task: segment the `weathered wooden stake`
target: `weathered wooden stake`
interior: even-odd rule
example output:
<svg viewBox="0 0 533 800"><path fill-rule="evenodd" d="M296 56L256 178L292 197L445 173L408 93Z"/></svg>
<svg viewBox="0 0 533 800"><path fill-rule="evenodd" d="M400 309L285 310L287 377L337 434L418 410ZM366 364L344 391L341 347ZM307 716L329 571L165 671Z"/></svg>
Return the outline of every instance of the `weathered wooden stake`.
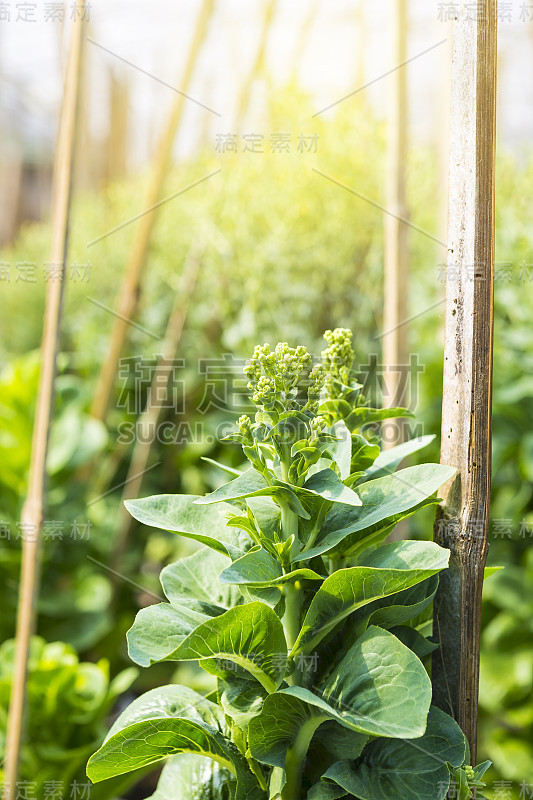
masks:
<svg viewBox="0 0 533 800"><path fill-rule="evenodd" d="M28 492L21 514L22 542L22 560L17 619L15 655L7 730L4 799L13 800L21 796L17 786L18 769L23 730L27 669L30 643L35 621L39 581L40 543L43 515L48 442L55 390L55 378L68 244L68 229L74 156L84 27L82 1L77 6L81 17L73 22L55 160L52 203L52 235L50 263L59 270L48 283L46 299L41 355L40 377L32 440Z"/></svg>
<svg viewBox="0 0 533 800"><path fill-rule="evenodd" d="M105 421L115 382L115 378L119 359L124 349L130 325L129 321L134 315L137 307L140 290L142 273L145 266L153 228L157 214L155 210L141 216L138 222L130 256L119 293L117 312L106 356L99 375L91 410L92 416L101 421ZM176 93L170 115L158 151L145 202L145 208L149 209L156 205L160 199L171 162L174 142L183 114L187 94L192 78L195 64L206 35L216 0L204 0L200 13L186 63L184 74L180 82L181 93Z"/></svg>
<svg viewBox="0 0 533 800"><path fill-rule="evenodd" d="M491 479L491 427L493 316L494 195L497 39L497 0L482 0L473 15L471 3L461 2L453 25L447 292L446 298L444 384L441 461L457 467L457 474L441 491L444 501L438 512L435 527L435 541L451 550L451 568L442 576L434 610L434 634L440 638L441 647L433 657L433 682L435 703L456 718L470 743L472 764L476 761L477 739L477 714L480 644L481 596L487 548Z"/></svg>
<svg viewBox="0 0 533 800"><path fill-rule="evenodd" d="M383 404L392 407L402 404L402 395L405 385L404 371L408 362L407 347L407 323L408 225L399 218L407 219L408 215L406 193L407 121L407 89L406 66L401 66L390 77L391 84L390 91L388 133L387 197L386 209L391 213L385 214L385 241L383 341ZM393 13L391 21L393 42L394 64L403 64L407 57L407 0L393 0ZM383 447L391 447L403 440L403 421L399 419L383 424Z"/></svg>

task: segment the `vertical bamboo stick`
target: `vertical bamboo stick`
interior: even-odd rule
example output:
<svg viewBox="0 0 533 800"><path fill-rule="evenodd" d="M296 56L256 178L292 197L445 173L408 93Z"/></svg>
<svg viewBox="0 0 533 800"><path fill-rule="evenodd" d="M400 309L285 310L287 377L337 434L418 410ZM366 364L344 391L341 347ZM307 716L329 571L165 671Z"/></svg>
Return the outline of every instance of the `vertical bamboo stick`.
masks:
<svg viewBox="0 0 533 800"><path fill-rule="evenodd" d="M291 68L289 74L297 80L298 74L308 43L309 35L320 8L321 0L314 0L309 5L308 12L300 29L297 41L292 60Z"/></svg>
<svg viewBox="0 0 533 800"><path fill-rule="evenodd" d="M68 246L68 234L71 188L75 146L84 25L82 17L73 23L66 74L54 169L52 205L52 237L50 259L52 265L61 265L61 275L50 280L47 289L41 353L40 377L30 459L28 494L21 513L22 543L22 559L16 634L16 645L6 742L5 797L10 800L18 797L17 780L21 744L22 740L28 658L31 637L35 621L39 579L39 561L40 539L43 517L47 451L54 397L56 362L60 330L65 270ZM83 2L77 5L83 13Z"/></svg>
<svg viewBox="0 0 533 800"><path fill-rule="evenodd" d="M494 219L494 190L497 36L497 0L484 0L477 4L477 18L473 18L468 3L460 2L457 17L453 24L448 249L445 326L444 379L441 462L457 467L457 474L441 491L444 501L438 512L435 527L435 541L451 550L451 568L442 575L434 609L434 632L441 640L441 648L433 657L433 683L435 703L456 718L470 743L472 763L475 763L477 746L477 711L480 649L481 595L487 548L491 478L491 415L492 393Z"/></svg>
<svg viewBox="0 0 533 800"><path fill-rule="evenodd" d="M140 289L142 273L145 265L154 223L157 215L155 210L143 215L138 221L134 241L119 294L118 307L107 353L98 378L95 394L91 408L91 415L101 421L105 420L113 389L118 361L126 343L130 320L136 311ZM145 208L151 208L160 200L164 184L171 162L173 145L183 114L186 97L192 78L197 58L206 35L216 0L204 0L200 13L181 82L181 93L176 93L171 112L156 157L156 161L145 201Z"/></svg>
<svg viewBox="0 0 533 800"><path fill-rule="evenodd" d="M357 38L356 61L356 71L355 75L356 79L356 86L362 86L364 82L365 68L365 46L366 42L365 29L365 7L364 0L359 0L358 4L355 11L356 19Z"/></svg>
<svg viewBox="0 0 533 800"><path fill-rule="evenodd" d="M185 323L189 307L197 280L203 249L191 249L184 270L180 287L177 292L175 301L170 315L161 350L161 356L155 368L145 407L137 422L142 434L140 438L136 439L120 505L120 524L114 554L114 569L118 569L125 549L132 523L131 515L124 508L124 500L138 497L151 448L150 432L156 429L163 406L163 397L162 388L167 387Z"/></svg>
<svg viewBox="0 0 533 800"><path fill-rule="evenodd" d="M401 404L405 378L403 372L407 364L407 327L405 323L407 316L408 228L399 218L407 219L406 186L407 115L407 88L406 69L404 65L396 70L391 77L391 91L389 105L387 189L387 210L391 213L385 214L384 316L383 359L384 405L392 407ZM392 28L394 64L404 64L407 56L407 0L393 0ZM390 447L402 441L403 433L400 419L383 424L383 442L385 447Z"/></svg>
<svg viewBox="0 0 533 800"><path fill-rule="evenodd" d="M106 177L107 181L123 177L126 173L127 157L128 124L129 102L129 85L127 80L118 78L114 71L110 69L109 76L109 128L106 146Z"/></svg>
<svg viewBox="0 0 533 800"><path fill-rule="evenodd" d="M254 83L264 70L266 50L268 42L269 35L277 6L278 0L266 0L265 11L260 36L259 44L256 54L256 58L244 84L238 101L236 117L236 129L240 131L247 111L249 106L251 93Z"/></svg>

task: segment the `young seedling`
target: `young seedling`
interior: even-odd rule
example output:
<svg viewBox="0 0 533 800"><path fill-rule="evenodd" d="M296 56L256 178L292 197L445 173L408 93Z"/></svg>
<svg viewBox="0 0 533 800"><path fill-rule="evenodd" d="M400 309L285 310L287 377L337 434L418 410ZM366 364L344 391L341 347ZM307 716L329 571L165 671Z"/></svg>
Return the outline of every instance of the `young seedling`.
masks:
<svg viewBox="0 0 533 800"><path fill-rule="evenodd" d="M163 495L127 502L130 513L140 522L196 540L202 547L191 556L165 568L160 579L169 602L141 609L128 635L129 655L142 667L161 661L195 661L216 679L216 688L205 697L180 684L153 689L135 700L116 720L103 746L88 762L88 776L96 782L171 758L165 766L154 799L227 798L234 800L332 800L345 797L363 800L442 800L455 780L467 799L471 786L479 786L484 767L470 768L468 744L456 722L431 704L431 684L423 661L439 645L425 634L440 571L447 569L449 551L429 541L385 542L393 526L422 507L439 502L435 492L455 471L441 464L424 464L394 471L404 457L426 445L432 437L422 437L382 453L374 440L360 433L386 418L411 415L406 409L369 409L352 374L351 331L339 329L325 333L328 345L315 365L305 347L257 346L245 369L256 410L255 419L243 415L230 439L239 442L251 467L207 496Z"/></svg>

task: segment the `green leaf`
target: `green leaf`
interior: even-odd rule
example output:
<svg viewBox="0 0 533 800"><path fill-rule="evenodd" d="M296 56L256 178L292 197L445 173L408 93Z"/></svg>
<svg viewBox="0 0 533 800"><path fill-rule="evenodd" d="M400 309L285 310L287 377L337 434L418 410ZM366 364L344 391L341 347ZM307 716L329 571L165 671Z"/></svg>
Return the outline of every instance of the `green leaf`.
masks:
<svg viewBox="0 0 533 800"><path fill-rule="evenodd" d="M307 800L338 800L346 796L348 793L337 784L321 782L314 784L309 791L307 795Z"/></svg>
<svg viewBox="0 0 533 800"><path fill-rule="evenodd" d="M431 682L420 660L392 634L372 625L352 646L327 681L321 692L322 699L336 710L345 723L355 730L372 735L411 739L424 734L431 698Z"/></svg>
<svg viewBox="0 0 533 800"><path fill-rule="evenodd" d="M162 570L160 578L165 595L172 604L185 605L189 608L210 616L216 616L242 602L239 591L228 586L220 580L220 575L228 563L227 558L206 548L202 548L192 555L167 566Z"/></svg>
<svg viewBox="0 0 533 800"><path fill-rule="evenodd" d="M428 655L436 650L439 646L439 642L432 641L424 636L414 628L407 626L395 626L390 628L390 632L394 635L413 652L419 659L423 659Z"/></svg>
<svg viewBox="0 0 533 800"><path fill-rule="evenodd" d="M306 481L302 490L298 490L301 495L304 491L313 493L332 503L340 503L351 506L361 506L361 501L358 495L351 489L343 484L336 473L329 467L310 476Z"/></svg>
<svg viewBox="0 0 533 800"><path fill-rule="evenodd" d="M300 652L309 652L331 631L351 613L371 602L406 589L447 568L450 552L432 542L405 541L384 545L368 557L365 564L336 571L324 581L311 601L298 638L291 653L292 658Z"/></svg>
<svg viewBox="0 0 533 800"><path fill-rule="evenodd" d="M266 698L260 714L252 719L249 724L249 744L252 755L261 762L272 766L285 767L288 750L297 751L303 760L317 728L326 721L332 720L344 724L341 716L319 697L300 687L291 687L271 694ZM357 753L354 742L354 757L360 753L367 741L367 736L359 733L357 745L360 747Z"/></svg>
<svg viewBox="0 0 533 800"><path fill-rule="evenodd" d="M342 419L326 430L336 437L337 441L328 443L328 450L339 469L342 482L349 476L352 456L352 443L351 434Z"/></svg>
<svg viewBox="0 0 533 800"><path fill-rule="evenodd" d="M166 595L171 602L144 608L137 614L134 624L127 634L129 655L134 661L142 666L148 666L161 660L175 660L173 654L181 642L197 627L211 618L222 614L230 608L242 602L242 597L238 589L222 584L219 579L219 573L227 563L227 558L207 548L203 548L192 555L164 568L161 574L161 582Z"/></svg>
<svg viewBox="0 0 533 800"><path fill-rule="evenodd" d="M327 753L329 757L329 764L333 763L338 760L348 758L353 760L360 754L368 738L366 734L362 734L351 729L340 725L337 721L328 721L319 727L314 737L311 745L311 749L317 749L316 746L323 748ZM312 759L313 754L309 755Z"/></svg>
<svg viewBox="0 0 533 800"><path fill-rule="evenodd" d="M432 707L429 713L426 732L419 738L405 741L380 738L368 744L362 755L353 766L350 761L341 761L331 767L322 778L326 781L334 783L362 800L405 800L410 797L419 800L442 800L446 797L450 780L450 773L447 762L456 767L462 765L468 757L468 744L457 723L442 711Z"/></svg>
<svg viewBox="0 0 533 800"><path fill-rule="evenodd" d="M455 473L455 468L437 464L425 464L406 468L392 475L363 483L357 488L362 505L359 509L348 506L335 506L330 512L322 529L320 539L314 547L305 553L306 559L332 551L340 550L344 546L346 551L353 540L353 534L358 533L360 538L362 531L375 529L378 523L385 525L402 513L417 507L437 491L439 487Z"/></svg>
<svg viewBox="0 0 533 800"><path fill-rule="evenodd" d="M374 462L372 466L366 470L367 478L373 480L387 475L393 473L396 468L405 458L429 445L436 438L435 435L427 435L412 439L381 452Z"/></svg>
<svg viewBox="0 0 533 800"><path fill-rule="evenodd" d="M226 472L235 476L238 476L242 474L242 470L236 469L230 466L217 461L211 457L202 456L201 459L207 463L211 464Z"/></svg>
<svg viewBox="0 0 533 800"><path fill-rule="evenodd" d="M221 573L220 580L224 583L241 585L259 588L266 588L274 586L280 586L287 582L293 582L297 580L315 580L322 581L323 577L309 569L299 569L288 573L284 573L278 561L271 556L263 548L254 548L239 559Z"/></svg>
<svg viewBox="0 0 533 800"><path fill-rule="evenodd" d="M504 566L492 566L490 567L485 567L484 572L484 580L485 580L505 568Z"/></svg>
<svg viewBox="0 0 533 800"><path fill-rule="evenodd" d="M270 484L266 480L256 469L250 468L234 480L220 487L211 493L194 501L197 505L204 505L252 497L269 496L279 502L286 503L293 512L305 518L310 518L296 495L293 487L280 481Z"/></svg>
<svg viewBox="0 0 533 800"><path fill-rule="evenodd" d="M388 629L406 623L424 611L434 599L438 585L438 575L434 575L428 579L396 594L387 596L364 607L354 615L352 625L360 632L370 624Z"/></svg>
<svg viewBox="0 0 533 800"><path fill-rule="evenodd" d="M196 502L199 498L194 495L171 495L167 494L132 500L125 501L125 505L130 514L138 521L149 526L178 533L183 536L197 541L232 559L237 558L242 554L242 549L239 545L238 535L227 526L224 518L217 509L197 507ZM210 535L205 534L208 530Z"/></svg>
<svg viewBox="0 0 533 800"><path fill-rule="evenodd" d="M135 700L119 717L111 729L101 748L90 758L86 773L93 783L156 763L167 757L182 753L192 753L209 757L221 765L237 778L235 800L261 799L261 794L242 756L226 735L224 716L222 709L187 687L171 685L150 691Z"/></svg>
<svg viewBox="0 0 533 800"><path fill-rule="evenodd" d="M406 417L415 418L415 414L407 409L400 407L377 409L364 406L361 406L352 410L345 419L347 427L352 431L365 425L374 423L393 418Z"/></svg>
<svg viewBox="0 0 533 800"><path fill-rule="evenodd" d="M235 779L231 772L205 756L184 753L170 758L164 766L159 779L156 791L146 800L211 800L227 800L229 793L229 788Z"/></svg>
<svg viewBox="0 0 533 800"><path fill-rule="evenodd" d="M264 701L268 694L256 680L249 680L236 676L229 676L218 682L220 703L226 713L240 729L246 730L251 719L260 713Z"/></svg>
<svg viewBox="0 0 533 800"><path fill-rule="evenodd" d="M196 660L203 662L206 670L223 678L232 670L219 663L228 661L247 671L269 692L274 691L282 682L286 667L286 643L282 625L275 613L270 607L261 602L252 602L229 610L223 614L204 623L195 629L174 651L173 658L177 660Z"/></svg>
<svg viewBox="0 0 533 800"><path fill-rule="evenodd" d="M351 470L360 471L360 470L367 471L371 468L380 453L380 447L376 444L370 444L361 434L352 434L352 451Z"/></svg>
<svg viewBox="0 0 533 800"><path fill-rule="evenodd" d="M178 647L192 631L211 618L207 615L196 612L181 606L177 606L167 603L162 603L142 609L138 613L132 626L127 633L128 653L131 659L140 666L147 667L154 663L166 660L176 660L173 655Z"/></svg>
<svg viewBox="0 0 533 800"><path fill-rule="evenodd" d="M278 505L273 502L271 498L267 497L250 497L246 499L247 505L253 514L255 521L263 536L270 540L274 540L279 525L280 515L280 509Z"/></svg>

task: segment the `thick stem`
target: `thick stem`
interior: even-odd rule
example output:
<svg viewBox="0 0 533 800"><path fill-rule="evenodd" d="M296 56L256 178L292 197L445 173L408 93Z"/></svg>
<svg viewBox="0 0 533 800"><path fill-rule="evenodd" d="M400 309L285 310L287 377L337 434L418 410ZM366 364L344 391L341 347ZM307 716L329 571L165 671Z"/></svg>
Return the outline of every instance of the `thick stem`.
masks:
<svg viewBox="0 0 533 800"><path fill-rule="evenodd" d="M301 796L301 782L304 763L311 740L317 728L327 717L315 717L305 722L302 726L293 744L287 751L285 768L286 776L286 783L281 796L283 800L300 800Z"/></svg>
<svg viewBox="0 0 533 800"><path fill-rule="evenodd" d="M299 581L292 584L287 582L283 588L285 600L285 611L282 620L288 651L291 651L300 632L303 592ZM298 515L289 509L284 503L281 508L281 532L284 542L292 536L298 537ZM297 668L286 680L291 685L298 685L300 678L300 672Z"/></svg>
<svg viewBox="0 0 533 800"><path fill-rule="evenodd" d="M303 591L298 581L293 584L286 583L284 587L285 605L285 612L282 620L288 649L290 651L293 647L299 635L301 627L301 617L303 597Z"/></svg>

